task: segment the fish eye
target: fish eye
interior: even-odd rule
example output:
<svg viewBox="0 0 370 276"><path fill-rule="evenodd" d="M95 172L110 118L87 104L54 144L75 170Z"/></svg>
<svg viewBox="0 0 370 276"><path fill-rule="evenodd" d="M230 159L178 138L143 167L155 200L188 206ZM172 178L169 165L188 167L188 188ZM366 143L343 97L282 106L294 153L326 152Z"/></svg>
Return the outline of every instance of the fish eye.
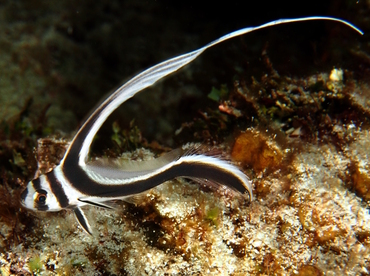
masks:
<svg viewBox="0 0 370 276"><path fill-rule="evenodd" d="M40 189L41 190L37 190L34 197L35 202L40 206L42 206L46 204L47 194L48 193L44 190Z"/></svg>

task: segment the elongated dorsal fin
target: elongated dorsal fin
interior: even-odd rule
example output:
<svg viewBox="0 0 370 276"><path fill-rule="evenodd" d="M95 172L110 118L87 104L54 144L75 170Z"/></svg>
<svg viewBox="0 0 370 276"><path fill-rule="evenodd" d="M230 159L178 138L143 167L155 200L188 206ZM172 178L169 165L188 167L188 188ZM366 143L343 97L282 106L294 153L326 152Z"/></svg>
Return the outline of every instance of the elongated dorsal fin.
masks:
<svg viewBox="0 0 370 276"><path fill-rule="evenodd" d="M249 27L238 30L225 35L202 47L196 50L173 58L160 63L144 71L133 78L120 87L103 102L92 114L78 131L68 149L61 163L69 167L74 167L77 165L84 166L86 162L91 143L95 135L110 114L119 106L128 99L134 96L135 94L152 85L159 80L183 67L188 64L209 48L224 41L253 31L280 24L303 21L314 20L328 20L340 22L350 27L361 34L363 32L350 23L340 19L329 17L323 17L318 16L314 17L310 17L291 19L282 19L274 21L255 27Z"/></svg>

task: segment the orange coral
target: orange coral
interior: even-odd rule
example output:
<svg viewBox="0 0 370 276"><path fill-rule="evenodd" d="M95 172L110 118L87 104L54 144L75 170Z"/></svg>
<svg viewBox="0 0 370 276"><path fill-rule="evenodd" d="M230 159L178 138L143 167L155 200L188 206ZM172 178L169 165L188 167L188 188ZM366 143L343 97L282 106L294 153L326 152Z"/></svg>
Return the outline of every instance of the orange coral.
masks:
<svg viewBox="0 0 370 276"><path fill-rule="evenodd" d="M297 275L302 276L319 276L324 274L316 267L311 265L304 265L299 268L298 273Z"/></svg>
<svg viewBox="0 0 370 276"><path fill-rule="evenodd" d="M262 172L268 169L272 169L277 167L281 162L283 158L283 153L274 141L269 140L265 135L258 131L252 129L248 129L247 131L239 135L234 145L232 152L232 158L236 161L241 162L243 166L251 167L257 172Z"/></svg>
<svg viewBox="0 0 370 276"><path fill-rule="evenodd" d="M351 171L351 175L353 187L355 190L357 195L364 199L365 201L370 200L370 180L369 176L365 173L361 172L359 168L356 166L352 166Z"/></svg>

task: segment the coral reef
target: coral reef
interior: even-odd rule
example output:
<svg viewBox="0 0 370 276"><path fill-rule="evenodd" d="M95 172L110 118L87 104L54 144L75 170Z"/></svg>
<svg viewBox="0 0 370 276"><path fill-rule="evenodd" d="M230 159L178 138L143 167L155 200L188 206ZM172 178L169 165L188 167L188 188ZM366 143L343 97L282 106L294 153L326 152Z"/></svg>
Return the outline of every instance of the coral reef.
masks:
<svg viewBox="0 0 370 276"><path fill-rule="evenodd" d="M151 2L146 6L132 2L103 4L65 2L54 4L19 1L0 5L0 28L4 36L0 36L0 100L2 104L0 115L0 275L368 275L370 271L370 168L368 154L370 147L370 83L368 78L370 71L368 35L358 40L344 31L340 34L331 23L323 38L304 33L296 37L309 36L303 43L309 54L304 58L299 44L289 43L273 31L259 40L258 35L236 41L245 48L240 49L231 43L213 52L184 73L151 89L128 105L127 109L107 123L96 139L91 158L103 155L128 160L148 160L172 147L189 142L203 142L238 164L253 181L255 200L251 203L224 187L207 187L180 178L167 182L131 202L117 202L117 212L90 207L85 208L94 230L93 236L89 236L80 228L71 212L38 214L22 209L19 203L20 191L34 175L48 171L58 163L77 125L102 95L126 76L177 53L200 46L202 39L184 27L186 35L180 38L173 33L179 21L175 16L160 22L152 15L165 13L158 4ZM341 3L330 6L332 13L339 15L346 10L359 26L368 32L370 3L362 1L357 6ZM148 40L132 33L131 28L138 20L155 29L165 29L163 36L150 33ZM202 35L217 29L207 21ZM144 47L150 41L164 51L156 53L154 47ZM125 9L124 17L115 11ZM129 56L133 48L140 50ZM122 21L131 27L122 28ZM354 11L364 16L355 16ZM252 46L249 39L256 41ZM176 9L168 3L169 9Z"/></svg>

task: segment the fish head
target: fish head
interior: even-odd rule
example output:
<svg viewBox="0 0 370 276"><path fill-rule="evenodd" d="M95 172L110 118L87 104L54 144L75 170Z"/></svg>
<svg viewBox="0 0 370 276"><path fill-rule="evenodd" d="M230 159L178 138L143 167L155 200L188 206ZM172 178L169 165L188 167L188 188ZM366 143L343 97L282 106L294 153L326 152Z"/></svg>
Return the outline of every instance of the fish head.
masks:
<svg viewBox="0 0 370 276"><path fill-rule="evenodd" d="M55 211L59 211L63 209L60 205L56 197L52 191L51 192L50 186L45 175L41 175L40 177L33 180L28 183L27 186L21 195L21 202L22 206L28 209L36 211L45 211L50 212Z"/></svg>

